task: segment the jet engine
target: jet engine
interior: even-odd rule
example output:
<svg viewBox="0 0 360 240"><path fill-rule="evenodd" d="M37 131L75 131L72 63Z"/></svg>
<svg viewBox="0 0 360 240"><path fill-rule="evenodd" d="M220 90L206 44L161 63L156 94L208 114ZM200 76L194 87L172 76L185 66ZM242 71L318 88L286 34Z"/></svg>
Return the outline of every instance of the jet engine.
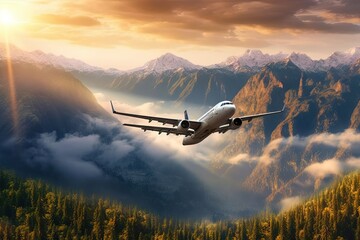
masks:
<svg viewBox="0 0 360 240"><path fill-rule="evenodd" d="M177 128L177 130L181 132L185 132L189 129L190 125L189 121L187 120L182 120L179 124Z"/></svg>
<svg viewBox="0 0 360 240"><path fill-rule="evenodd" d="M233 118L231 121L230 125L230 129L235 129L239 128L242 124L242 120L239 118Z"/></svg>

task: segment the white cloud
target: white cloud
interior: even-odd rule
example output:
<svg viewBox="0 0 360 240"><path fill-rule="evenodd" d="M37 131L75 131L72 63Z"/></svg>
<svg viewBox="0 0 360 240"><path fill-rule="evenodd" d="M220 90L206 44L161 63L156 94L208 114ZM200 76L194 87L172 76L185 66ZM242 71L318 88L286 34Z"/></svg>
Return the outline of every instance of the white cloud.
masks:
<svg viewBox="0 0 360 240"><path fill-rule="evenodd" d="M294 207L295 207L300 204L303 200L300 196L295 196L293 197L285 198L280 201L281 211L285 211L289 210Z"/></svg>
<svg viewBox="0 0 360 240"><path fill-rule="evenodd" d="M241 153L233 157L231 157L228 161L228 163L233 164L238 164L242 162L245 162L258 161L258 158L254 157L251 157L249 154L245 153Z"/></svg>
<svg viewBox="0 0 360 240"><path fill-rule="evenodd" d="M355 131L357 130L353 129L348 129L343 132L335 134L329 133L324 133L310 136L309 139L309 143L316 143L330 146L335 147L342 147L347 148L356 145L356 146L360 146L360 134Z"/></svg>
<svg viewBox="0 0 360 240"><path fill-rule="evenodd" d="M29 150L29 158L27 162L34 167L40 167L45 170L48 169L54 169L62 175L81 180L92 178L96 178L102 175L102 171L92 162L85 160L85 157L93 152L96 146L100 144L99 136L95 135L81 136L67 134L63 139L57 139L56 132L51 133L45 133L40 136L36 143L36 147Z"/></svg>
<svg viewBox="0 0 360 240"><path fill-rule="evenodd" d="M135 149L135 147L125 140L115 140L108 145L104 145L102 151L104 152L98 157L103 161L105 161L109 163L113 162L115 159L119 159L125 157Z"/></svg>
<svg viewBox="0 0 360 240"><path fill-rule="evenodd" d="M307 172L316 178L323 178L329 175L339 175L343 172L344 168L343 163L336 159L328 159L330 160L325 160L325 161L312 164L304 169L305 172Z"/></svg>
<svg viewBox="0 0 360 240"><path fill-rule="evenodd" d="M353 157L349 158L346 162L346 163L348 167L348 168L353 169L360 169L360 158L356 158Z"/></svg>
<svg viewBox="0 0 360 240"><path fill-rule="evenodd" d="M348 150L352 154L356 155L360 155L360 134L354 129L348 129L343 132L335 134L327 133L323 133L311 135L307 137L293 136L286 138L279 138L272 141L264 148L262 155L258 156L247 156L242 153L229 159L229 163L233 164L237 161L241 161L245 160L250 161L258 161L264 164L269 164L278 160L279 156L279 153L283 152L285 148L289 148L296 149L296 152L301 153L305 152L307 148L311 146L318 145L322 150L321 146L331 148L335 150L341 148Z"/></svg>
<svg viewBox="0 0 360 240"><path fill-rule="evenodd" d="M305 168L304 171L310 174L315 178L322 178L326 177L330 175L340 175L346 172L347 172L360 169L360 158L351 157L347 159L342 161L339 161L341 160L334 158L332 159L328 159L322 162L314 163Z"/></svg>

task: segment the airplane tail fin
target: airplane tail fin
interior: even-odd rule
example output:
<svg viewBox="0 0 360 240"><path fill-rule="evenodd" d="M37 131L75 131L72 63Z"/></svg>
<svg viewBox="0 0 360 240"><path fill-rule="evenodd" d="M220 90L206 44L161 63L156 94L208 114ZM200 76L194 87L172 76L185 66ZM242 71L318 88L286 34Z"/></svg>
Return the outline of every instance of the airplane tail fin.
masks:
<svg viewBox="0 0 360 240"><path fill-rule="evenodd" d="M184 118L185 120L189 120L189 117L186 109L184 112Z"/></svg>
<svg viewBox="0 0 360 240"><path fill-rule="evenodd" d="M112 101L110 99L111 109L112 107L112 112L115 113L115 109L114 109Z"/></svg>

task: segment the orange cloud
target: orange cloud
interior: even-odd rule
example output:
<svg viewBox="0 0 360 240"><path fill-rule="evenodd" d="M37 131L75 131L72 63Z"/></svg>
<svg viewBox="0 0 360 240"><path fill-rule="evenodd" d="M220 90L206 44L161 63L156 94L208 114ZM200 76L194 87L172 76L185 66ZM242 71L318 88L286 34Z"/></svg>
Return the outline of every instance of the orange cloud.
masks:
<svg viewBox="0 0 360 240"><path fill-rule="evenodd" d="M37 17L38 20L44 23L51 24L62 25L79 26L83 26L87 27L100 25L100 23L98 20L85 16L77 16L71 17L63 15L51 14L43 14L38 16Z"/></svg>
<svg viewBox="0 0 360 240"><path fill-rule="evenodd" d="M315 33L322 34L327 33L347 35L360 34L360 26L355 12L360 12L358 0L342 0L340 6L336 0L245 0L241 1L235 0L222 1L218 0L111 0L104 1L98 0L58 1L42 0L42 5L33 1L34 9L41 5L41 9L36 11L37 28L42 29L30 35L41 38L62 39L73 43L85 45L108 46L124 45L139 48L148 46L159 48L184 44L194 46L221 46L259 48L271 45L271 40L276 39L283 33ZM75 27L77 31L68 31L67 26ZM238 29L246 29L239 32ZM71 13L70 17L67 13Z"/></svg>

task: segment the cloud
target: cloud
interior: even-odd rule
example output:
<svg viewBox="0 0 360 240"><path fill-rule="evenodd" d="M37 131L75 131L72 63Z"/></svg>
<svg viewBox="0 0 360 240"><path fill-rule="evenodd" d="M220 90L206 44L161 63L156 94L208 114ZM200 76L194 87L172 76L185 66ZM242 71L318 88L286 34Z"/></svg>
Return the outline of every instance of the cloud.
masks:
<svg viewBox="0 0 360 240"><path fill-rule="evenodd" d="M276 38L283 32L297 33L301 32L314 33L360 34L359 18L356 20L359 4L353 0L338 1L334 0L298 0L290 1L280 0L240 1L200 0L195 2L188 0L151 1L147 0L136 0L130 1L122 0L116 1L112 0L104 2L99 0L82 0L80 1L65 1L53 3L49 1L45 4L33 3L38 20L43 20L44 24L38 23L31 27L38 30L32 32L32 36L50 39L62 39L77 44L107 47L125 45L140 48L154 47L159 48L181 46L188 44L195 46L223 46L257 48L270 46L269 37ZM78 26L95 27L90 34L88 28L80 31L71 31L67 29L50 27L48 23L58 26ZM262 36L267 31L267 39L257 37L258 33ZM72 17L67 16L68 11L72 13Z"/></svg>
<svg viewBox="0 0 360 240"><path fill-rule="evenodd" d="M300 204L303 200L300 196L295 196L293 197L285 198L281 200L279 204L280 204L281 208L281 212L283 211L287 211L295 207Z"/></svg>
<svg viewBox="0 0 360 240"><path fill-rule="evenodd" d="M135 147L125 140L116 140L107 145L105 145L103 149L103 153L98 157L104 161L110 162L115 160L116 159L120 159L126 156L130 153L135 149Z"/></svg>
<svg viewBox="0 0 360 240"><path fill-rule="evenodd" d="M320 1L319 2L319 8L325 9L330 12L340 16L344 16L348 17L350 16L359 17L358 13L360 12L360 2L356 0L343 0L337 1L333 0L333 1L326 0L322 0Z"/></svg>
<svg viewBox="0 0 360 240"><path fill-rule="evenodd" d="M355 170L359 170L360 168L360 158L351 157L347 159L342 161L339 161L341 160L335 158L333 159L329 159L322 162L314 163L305 168L304 171L310 174L315 178L319 178L322 179L328 176L335 175L342 175L343 173Z"/></svg>
<svg viewBox="0 0 360 240"><path fill-rule="evenodd" d="M275 29L310 30L323 32L356 33L360 33L360 27L356 24L348 23L345 18L342 22L334 22L320 18L304 21L297 15L306 14L317 17L319 13L328 10L335 12L348 12L344 9L350 10L352 5L359 6L350 1L344 1L342 5L335 5L336 1L328 1L328 5L322 2L311 0L296 0L291 2L282 0L272 1L265 0L257 1L246 1L240 2L236 1L200 0L195 3L192 1L158 1L136 0L133 1L112 1L108 4L102 6L103 11L120 20L134 21L138 26L146 26L152 23L167 23L173 30L170 32L176 32L179 30L189 30L198 31L205 33L217 32L227 36L232 33L235 26L260 26ZM96 4L97 0L91 1ZM197 25L192 23L197 21Z"/></svg>
<svg viewBox="0 0 360 240"><path fill-rule="evenodd" d="M343 132L335 134L331 133L324 133L311 136L307 139L310 144L313 143L322 144L334 147L341 147L346 148L359 149L360 147L360 134L355 131L357 130L353 129L348 129Z"/></svg>
<svg viewBox="0 0 360 240"><path fill-rule="evenodd" d="M330 159L319 163L316 163L312 164L304 169L304 171L310 173L313 177L318 178L323 178L329 175L340 175L343 171L343 165L339 160L335 159Z"/></svg>
<svg viewBox="0 0 360 240"><path fill-rule="evenodd" d="M305 137L296 136L292 136L287 138L279 138L272 141L267 145L265 147L262 154L259 156L245 156L241 153L238 157L243 160L248 159L246 160L257 161L267 165L279 160L286 151L295 152L300 155L305 152L309 148L316 148L319 153L328 153L333 151L334 153L340 148L345 150L351 155L356 156L360 156L360 134L354 129L346 129L345 131L338 133L325 133L315 134ZM232 161L237 158L236 156L230 159ZM322 154L325 156L327 154Z"/></svg>
<svg viewBox="0 0 360 240"><path fill-rule="evenodd" d="M347 159L346 163L348 167L348 168L353 169L360 169L360 158L349 157L351 158Z"/></svg>
<svg viewBox="0 0 360 240"><path fill-rule="evenodd" d="M40 135L39 139L36 140L36 144L26 152L27 158L27 163L34 168L40 168L44 171L51 169L55 169L58 174L72 178L77 180L96 179L102 176L102 171L92 162L85 160L86 156L93 153L94 148L99 144L99 136L95 135L81 136L67 134L63 139L57 139L56 132L44 133Z"/></svg>
<svg viewBox="0 0 360 240"><path fill-rule="evenodd" d="M231 157L228 161L228 163L233 164L238 164L242 162L249 162L253 160L256 160L256 158L252 157L249 155L245 153L241 153L233 157Z"/></svg>
<svg viewBox="0 0 360 240"><path fill-rule="evenodd" d="M63 25L88 27L100 25L99 21L93 18L86 16L69 16L53 14L44 14L37 16L38 20L48 24Z"/></svg>
<svg viewBox="0 0 360 240"><path fill-rule="evenodd" d="M181 145L181 137L145 133L125 130L118 122L110 122L85 115L87 122L81 132L69 133L62 137L56 134L56 132L44 133L33 139L28 139L30 148L24 149L22 157L26 161L18 161L27 174L36 174L63 186L80 189L91 194L99 192L107 197L120 195L118 199L137 204L143 201L146 206L151 205L150 209L160 210L165 209L168 215L173 211L182 216L192 215L199 218L198 212L203 215L214 212L237 212L241 210L256 209L263 203L263 199L256 198L250 193L245 194L238 184L228 182L209 170L208 161L211 154L215 154L218 148L227 143L223 135L215 135L202 145L187 147ZM152 109L161 106L161 102L148 102L137 109ZM183 191L192 192L191 196L181 197Z"/></svg>

